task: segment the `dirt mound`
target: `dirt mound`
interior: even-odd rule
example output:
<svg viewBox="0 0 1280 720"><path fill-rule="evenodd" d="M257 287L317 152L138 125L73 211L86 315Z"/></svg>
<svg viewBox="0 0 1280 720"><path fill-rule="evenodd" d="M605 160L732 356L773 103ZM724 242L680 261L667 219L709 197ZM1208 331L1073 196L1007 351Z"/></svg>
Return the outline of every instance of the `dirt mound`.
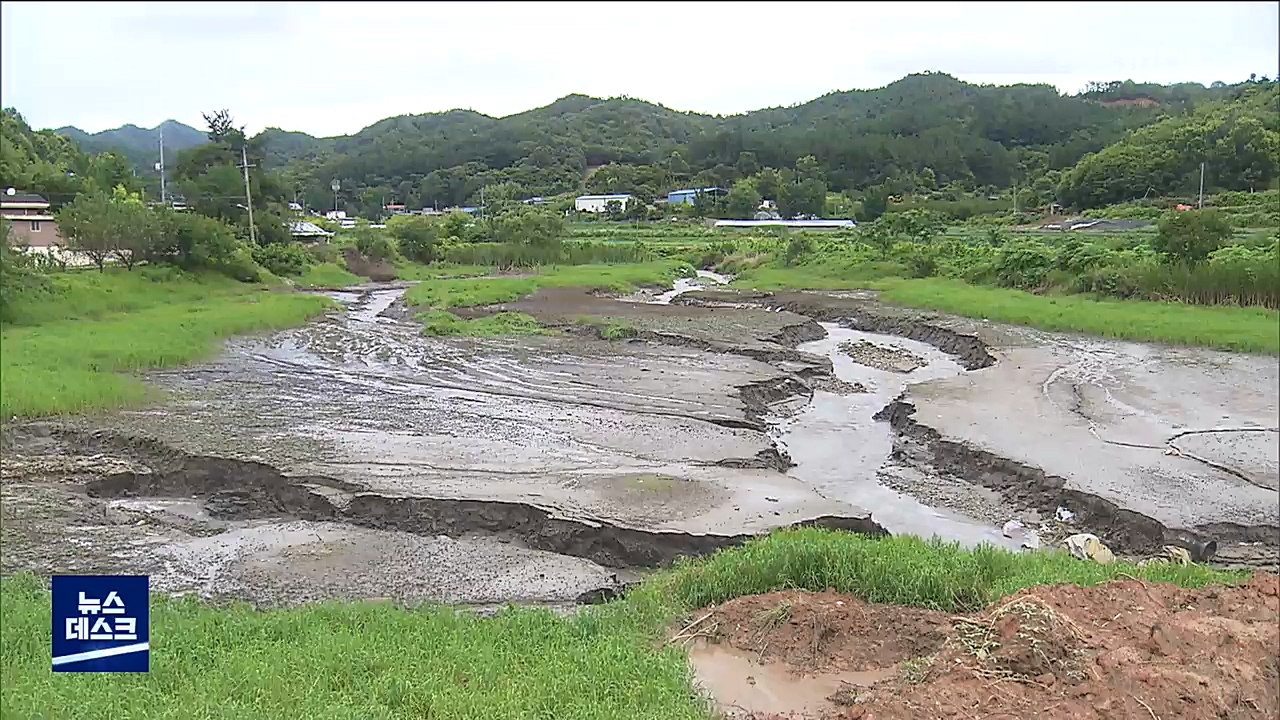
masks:
<svg viewBox="0 0 1280 720"><path fill-rule="evenodd" d="M799 698L789 707L754 707L707 687L730 717L764 720L817 717L826 720L915 720L923 718L1041 718L1060 720L1275 718L1280 714L1280 576L1262 573L1239 587L1214 586L1191 592L1172 585L1126 580L1097 587L1049 586L1027 589L976 615L957 616L887 605L871 605L834 593L783 592L733 600L709 615L697 632L743 653L752 653L756 667L777 676L781 667L810 683L828 676L838 688L817 705L812 698ZM836 682L840 672L880 673L874 682Z"/></svg>
<svg viewBox="0 0 1280 720"><path fill-rule="evenodd" d="M830 591L816 594L798 591L782 591L734 599L718 608L710 621L715 626L714 638L738 650L751 652L766 662L780 661L806 673L882 668L935 651L944 643L951 619L945 614L903 606L867 604L853 597ZM882 632L887 628L895 628L893 633Z"/></svg>

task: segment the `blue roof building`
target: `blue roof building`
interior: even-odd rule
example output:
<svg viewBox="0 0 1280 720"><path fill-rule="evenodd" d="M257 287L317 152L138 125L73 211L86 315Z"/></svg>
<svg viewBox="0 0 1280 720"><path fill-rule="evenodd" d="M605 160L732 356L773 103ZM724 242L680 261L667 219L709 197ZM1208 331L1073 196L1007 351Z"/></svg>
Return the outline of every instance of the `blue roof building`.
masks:
<svg viewBox="0 0 1280 720"><path fill-rule="evenodd" d="M716 187L710 187L708 188L686 189L675 190L668 193L667 198L668 204L693 204L696 198L699 194L703 194L713 196L718 196L726 194L726 190Z"/></svg>

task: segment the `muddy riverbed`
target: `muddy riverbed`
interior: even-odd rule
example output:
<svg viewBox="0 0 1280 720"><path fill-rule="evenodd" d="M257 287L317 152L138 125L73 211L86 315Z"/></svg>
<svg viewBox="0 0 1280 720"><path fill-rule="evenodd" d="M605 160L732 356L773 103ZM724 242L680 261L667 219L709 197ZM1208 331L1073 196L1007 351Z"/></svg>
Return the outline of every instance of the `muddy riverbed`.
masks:
<svg viewBox="0 0 1280 720"><path fill-rule="evenodd" d="M1023 544L999 531L1009 518L1052 532L1093 531L1126 557L1155 554L1165 542L1216 540L1218 562L1275 567L1278 555L1276 359L1083 340L883 308L864 295L726 293L709 288L724 279L705 273L668 291L615 300L565 288L473 313L512 309L532 314L557 334L493 339L424 337L400 306L403 288L374 286L333 294L345 308L298 330L230 341L216 361L147 375L165 400L144 409L6 427L3 461L3 570L147 572L158 589L272 605L332 597L446 602L483 608L508 601L559 606L607 598L613 589L680 556L706 553L778 527L807 523L873 533L936 534L966 543ZM593 329L613 322L632 329L629 340L600 340ZM1049 523L1059 506L1073 515L1070 528Z"/></svg>

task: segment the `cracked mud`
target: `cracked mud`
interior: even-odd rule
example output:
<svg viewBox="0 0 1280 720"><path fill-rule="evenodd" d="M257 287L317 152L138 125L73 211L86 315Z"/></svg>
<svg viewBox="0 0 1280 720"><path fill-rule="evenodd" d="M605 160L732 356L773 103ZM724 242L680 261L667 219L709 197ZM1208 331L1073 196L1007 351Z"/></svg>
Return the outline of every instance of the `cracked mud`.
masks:
<svg viewBox="0 0 1280 720"><path fill-rule="evenodd" d="M508 602L563 606L604 599L647 569L734 544L781 526L814 524L872 533L909 533L1017 547L997 529L1013 516L1034 524L1062 505L1121 555L1142 556L1168 541L1216 539L1223 564L1277 565L1275 359L1080 340L894 310L861 295L727 293L706 287L720 279L707 273L668 292L613 300L570 289L545 290L525 300L472 312L518 309L563 332L548 337L427 339L399 307L403 287L373 286L331 294L347 308L297 330L231 341L213 363L147 375L167 399L151 408L6 427L3 463L3 572L147 572L158 589L272 605L336 598L445 602L482 608ZM582 318L634 328L629 340L600 340Z"/></svg>

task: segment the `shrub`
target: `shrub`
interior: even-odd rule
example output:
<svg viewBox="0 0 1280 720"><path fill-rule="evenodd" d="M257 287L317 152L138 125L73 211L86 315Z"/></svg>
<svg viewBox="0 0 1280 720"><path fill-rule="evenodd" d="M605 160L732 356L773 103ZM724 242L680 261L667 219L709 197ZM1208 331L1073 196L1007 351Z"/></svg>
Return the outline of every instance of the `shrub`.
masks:
<svg viewBox="0 0 1280 720"><path fill-rule="evenodd" d="M381 263L393 259L396 254L395 248L387 236L376 229L366 226L358 226L355 230L356 248L364 257L375 263Z"/></svg>
<svg viewBox="0 0 1280 720"><path fill-rule="evenodd" d="M436 222L426 216L398 216L389 223L389 229L396 240L399 252L405 257L413 261L426 264L436 261L441 257L440 229Z"/></svg>
<svg viewBox="0 0 1280 720"><path fill-rule="evenodd" d="M1151 245L1171 263L1195 265L1205 261L1212 253L1220 248L1233 234L1231 223L1222 212L1213 210L1175 212L1167 214L1158 223L1158 232Z"/></svg>
<svg viewBox="0 0 1280 720"><path fill-rule="evenodd" d="M305 248L295 242L289 242L258 246L252 250L252 259L269 272L279 276L297 276L302 274L310 263L311 259Z"/></svg>
<svg viewBox="0 0 1280 720"><path fill-rule="evenodd" d="M802 262L813 254L815 250L815 245L812 237L804 233L799 233L790 239L787 245L784 257L784 264L787 266L792 266Z"/></svg>

